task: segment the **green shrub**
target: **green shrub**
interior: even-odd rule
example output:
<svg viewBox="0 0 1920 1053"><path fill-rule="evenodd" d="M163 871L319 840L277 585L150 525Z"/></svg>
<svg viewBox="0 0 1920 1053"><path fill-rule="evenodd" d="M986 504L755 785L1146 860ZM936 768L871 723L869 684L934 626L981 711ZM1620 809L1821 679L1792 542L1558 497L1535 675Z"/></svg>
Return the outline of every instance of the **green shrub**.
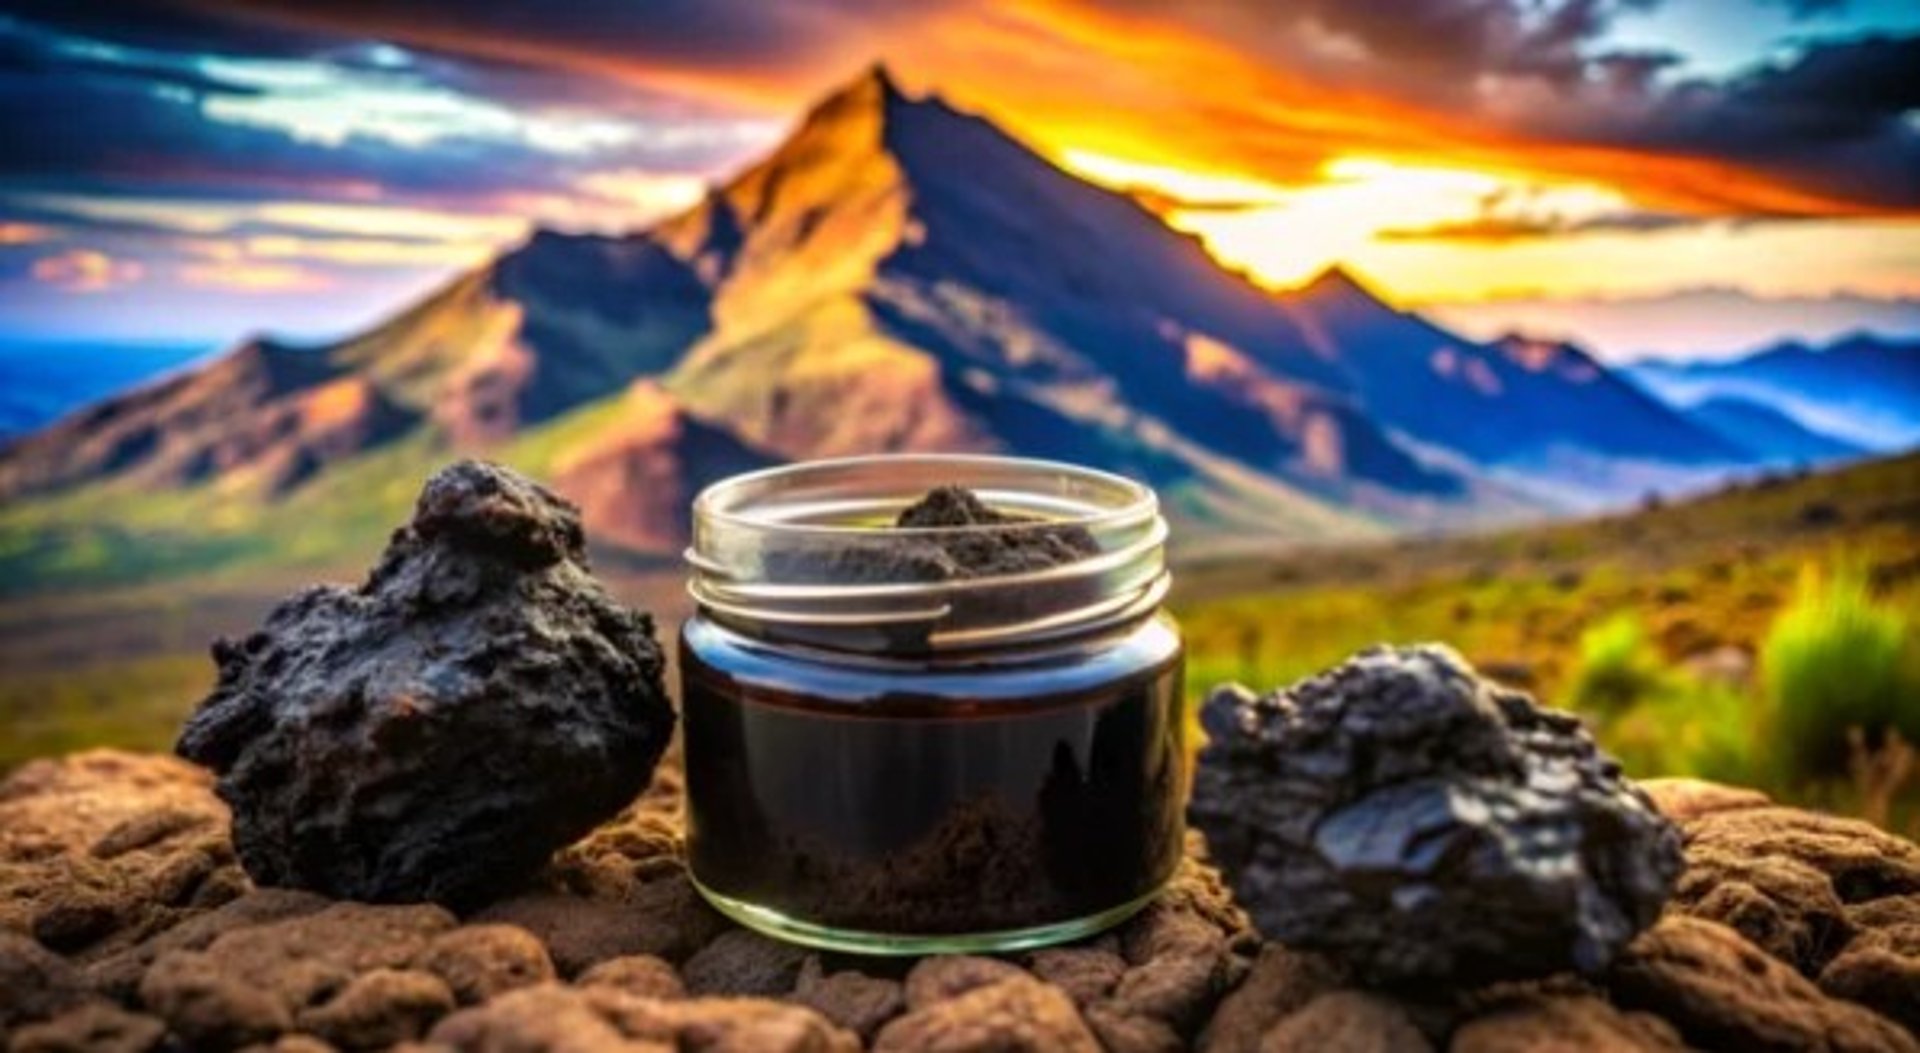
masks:
<svg viewBox="0 0 1920 1053"><path fill-rule="evenodd" d="M1636 777L1689 776L1735 782L1747 782L1754 770L1753 715L1756 701L1734 685L1703 680L1668 665L1652 642L1640 617L1626 610L1583 632L1567 698L1568 704L1595 724L1598 739Z"/></svg>
<svg viewBox="0 0 1920 1053"><path fill-rule="evenodd" d="M1640 618L1632 612L1622 612L1585 631L1580 638L1577 662L1568 691L1569 707L1604 724L1614 720L1640 704L1655 699L1671 690L1673 677L1650 642Z"/></svg>
<svg viewBox="0 0 1920 1053"><path fill-rule="evenodd" d="M1920 741L1920 679L1915 676L1911 653L1913 627L1906 613L1874 603L1863 575L1846 569L1823 575L1811 566L1804 571L1794 601L1774 621L1762 649L1762 671L1771 718L1772 739L1782 778L1791 783L1845 774L1848 756L1848 728L1860 729L1869 744L1877 744L1889 729L1897 729L1909 741Z"/></svg>
<svg viewBox="0 0 1920 1053"><path fill-rule="evenodd" d="M1756 741L1753 729L1756 701L1749 694L1730 685L1703 681L1676 674L1660 694L1646 699L1607 723L1599 732L1603 745L1620 760L1625 770L1634 777L1688 776L1738 784L1750 784L1757 772Z"/></svg>

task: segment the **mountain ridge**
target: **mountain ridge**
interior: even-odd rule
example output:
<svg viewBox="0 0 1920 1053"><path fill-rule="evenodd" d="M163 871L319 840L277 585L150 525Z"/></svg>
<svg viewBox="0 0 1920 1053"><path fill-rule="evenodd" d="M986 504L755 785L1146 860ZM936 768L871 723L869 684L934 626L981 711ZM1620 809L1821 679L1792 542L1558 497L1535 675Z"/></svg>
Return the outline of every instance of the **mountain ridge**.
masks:
<svg viewBox="0 0 1920 1053"><path fill-rule="evenodd" d="M1861 330L1821 345L1787 339L1726 361L1682 362L1655 358L1640 361L1626 368L1629 376L1672 402L1687 404L1725 395L1760 403L1787 414L1801 425L1868 449L1890 452L1920 442L1920 338L1884 336Z"/></svg>
<svg viewBox="0 0 1920 1053"><path fill-rule="evenodd" d="M683 212L645 230L610 236L540 230L364 333L313 349L255 340L205 367L71 416L0 451L0 498L12 502L124 482L131 488L197 486L219 476L227 499L296 500L309 479L403 439L421 450L495 450L591 493L589 527L642 549L671 552L684 519L667 507L726 469L812 457L927 450L1013 453L1081 461L1136 475L1156 484L1193 531L1276 536L1358 535L1389 526L1445 527L1538 514L1552 506L1530 485L1569 450L1588 460L1656 459L1697 475L1739 460L1733 449L1568 345L1476 344L1387 304L1350 273L1334 267L1301 292L1277 295L1218 265L1194 237L1172 230L1131 196L1083 182L984 119L931 96L909 96L878 66L812 107L782 144Z"/></svg>

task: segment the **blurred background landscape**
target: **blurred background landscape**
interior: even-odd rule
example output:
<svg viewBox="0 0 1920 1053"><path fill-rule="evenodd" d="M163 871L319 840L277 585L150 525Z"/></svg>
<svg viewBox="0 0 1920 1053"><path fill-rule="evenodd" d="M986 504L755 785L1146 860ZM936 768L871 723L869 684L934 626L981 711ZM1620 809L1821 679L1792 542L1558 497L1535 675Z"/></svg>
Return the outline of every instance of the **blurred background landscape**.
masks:
<svg viewBox="0 0 1920 1053"><path fill-rule="evenodd" d="M97 743L161 749L212 679L207 640L247 629L288 589L362 573L433 467L471 453L526 469L581 504L604 576L670 627L685 609L678 565L692 495L718 477L787 460L889 451L994 451L1091 463L1155 484L1177 526L1177 608L1190 638L1194 692L1227 678L1269 689L1375 641L1447 640L1494 674L1583 714L1634 774L1703 774L1916 832L1920 824L1920 310L1920 7L1863 0L1430 0L1374 5L1301 0L1156 6L1119 0L839 0L622 4L175 2L82 5L24 2L0 10L0 766Z"/></svg>

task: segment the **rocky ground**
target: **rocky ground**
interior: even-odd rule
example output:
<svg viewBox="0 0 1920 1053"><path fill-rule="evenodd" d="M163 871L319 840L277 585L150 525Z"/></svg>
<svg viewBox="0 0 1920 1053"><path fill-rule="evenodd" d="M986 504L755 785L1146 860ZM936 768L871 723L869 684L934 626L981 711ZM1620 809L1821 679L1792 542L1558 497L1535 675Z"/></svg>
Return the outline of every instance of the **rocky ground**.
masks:
<svg viewBox="0 0 1920 1053"><path fill-rule="evenodd" d="M1780 807L1751 792L1677 781L1648 787L1687 835L1687 868L1668 914L1603 975L1460 991L1372 992L1347 983L1331 963L1259 940L1210 867L1191 861L1164 899L1118 931L1080 945L1009 957L884 961L815 954L770 942L731 925L700 903L680 869L680 793L675 769L663 766L652 790L616 819L557 856L533 889L459 917L435 906L371 906L252 886L233 859L226 814L201 771L167 757L95 752L29 764L0 785L0 1044L16 1053L74 1050L405 1050L626 1051L1079 1050L1111 1053L1456 1050L1920 1050L1920 847L1863 824Z"/></svg>

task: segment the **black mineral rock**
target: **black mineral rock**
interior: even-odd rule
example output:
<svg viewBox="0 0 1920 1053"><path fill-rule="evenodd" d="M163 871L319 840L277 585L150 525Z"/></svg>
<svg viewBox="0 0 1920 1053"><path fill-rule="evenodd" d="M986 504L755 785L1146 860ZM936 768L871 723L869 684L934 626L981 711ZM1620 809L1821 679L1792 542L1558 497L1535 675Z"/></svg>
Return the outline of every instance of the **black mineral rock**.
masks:
<svg viewBox="0 0 1920 1053"><path fill-rule="evenodd" d="M1215 689L1200 716L1210 743L1202 750L1189 814L1260 930L1285 946L1323 951L1377 984L1398 985L1429 979L1464 985L1603 968L1630 939L1658 917L1682 866L1680 836L1571 715L1539 708L1528 696L1482 679L1453 650L1431 646L1368 649L1329 671L1262 698L1234 685Z"/></svg>
<svg viewBox="0 0 1920 1053"><path fill-rule="evenodd" d="M219 774L218 793L232 807L234 844L247 871L262 885L309 888L345 899L473 904L515 886L560 848L615 813L647 785L676 719L662 684L662 658L649 617L616 604L588 571L578 511L554 494L503 468L465 460L436 474L364 585L311 587L281 602L251 636L214 644L219 682L186 725L176 750Z"/></svg>

